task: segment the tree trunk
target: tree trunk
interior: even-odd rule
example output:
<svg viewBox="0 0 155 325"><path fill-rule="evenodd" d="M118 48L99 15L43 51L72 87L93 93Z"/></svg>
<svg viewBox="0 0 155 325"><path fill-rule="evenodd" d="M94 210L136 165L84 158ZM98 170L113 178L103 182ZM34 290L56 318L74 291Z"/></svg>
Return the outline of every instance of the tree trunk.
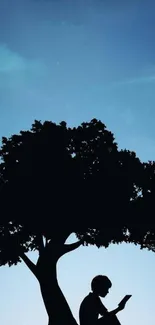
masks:
<svg viewBox="0 0 155 325"><path fill-rule="evenodd" d="M60 288L57 280L56 267L56 263L52 263L52 267L50 264L50 268L45 266L45 264L44 263L43 268L40 273L39 280L41 292L46 310L49 317L49 324L47 325L77 325L77 323L73 316L68 304Z"/></svg>
<svg viewBox="0 0 155 325"><path fill-rule="evenodd" d="M39 282L42 296L47 313L49 317L49 325L77 325L77 323L73 316L69 306L59 286L57 279L57 262L61 256L65 254L74 250L80 246L82 242L81 240L75 243L71 244L62 244L65 238L61 239L61 236L58 241L51 242L45 247L47 248L42 249L36 265L23 253L21 251L21 257L31 271L35 276Z"/></svg>

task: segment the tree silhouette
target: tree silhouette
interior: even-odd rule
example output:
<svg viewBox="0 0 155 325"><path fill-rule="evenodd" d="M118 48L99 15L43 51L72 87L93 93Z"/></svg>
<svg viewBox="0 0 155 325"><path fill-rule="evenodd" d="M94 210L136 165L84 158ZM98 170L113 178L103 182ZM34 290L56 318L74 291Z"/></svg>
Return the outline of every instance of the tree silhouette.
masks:
<svg viewBox="0 0 155 325"><path fill-rule="evenodd" d="M58 125L49 121L43 123L35 120L30 131L21 131L19 135L14 135L9 138L2 137L0 173L1 212L0 221L0 265L8 264L10 266L23 260L35 276L39 282L43 299L49 318L49 324L56 325L68 321L68 325L77 324L72 314L58 283L56 268L58 259L63 255L83 245L89 244L107 247L111 243L131 242L154 250L154 237L155 227L151 218L152 214L148 213L153 205L155 186L154 179L155 175L154 162L143 163L137 158L135 153L127 150L119 150L113 135L101 121L94 119L87 123L83 123L77 127L69 128L66 123L62 122ZM39 256L36 265L29 259L26 253L33 250L38 250ZM78 241L72 244L65 244L66 240L72 233L76 234ZM141 219L145 216L144 223Z"/></svg>

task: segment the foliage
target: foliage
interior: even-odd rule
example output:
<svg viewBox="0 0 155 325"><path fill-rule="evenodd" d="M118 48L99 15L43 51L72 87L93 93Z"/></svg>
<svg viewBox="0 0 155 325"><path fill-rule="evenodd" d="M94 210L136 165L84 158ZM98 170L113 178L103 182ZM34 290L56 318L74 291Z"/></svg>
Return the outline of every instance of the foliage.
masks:
<svg viewBox="0 0 155 325"><path fill-rule="evenodd" d="M113 135L101 121L94 119L87 123L83 123L77 127L69 128L64 121L58 124L48 121L34 121L30 131L22 131L17 135L13 135L9 138L2 137L0 173L1 212L0 223L0 264L15 264L20 261L19 255L21 249L26 252L34 249L38 249L41 236L48 241L54 238L60 238L65 234L76 233L78 238L84 238L85 244L94 244L107 247L111 243L131 242L154 250L154 237L155 228L151 216L150 204L152 208L155 189L154 174L155 166L154 162L143 163L137 158L135 153L127 150L119 150ZM142 218L145 218L143 223Z"/></svg>

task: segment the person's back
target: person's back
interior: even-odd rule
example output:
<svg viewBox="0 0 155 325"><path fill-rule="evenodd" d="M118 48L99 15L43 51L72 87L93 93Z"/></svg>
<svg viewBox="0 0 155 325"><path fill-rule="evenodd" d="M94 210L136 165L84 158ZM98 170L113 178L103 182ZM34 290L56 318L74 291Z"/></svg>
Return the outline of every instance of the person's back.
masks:
<svg viewBox="0 0 155 325"><path fill-rule="evenodd" d="M104 313L104 308L105 310L105 315L107 311L107 310L101 302L99 297L92 292L93 293L90 293L85 297L80 306L79 315L80 325L95 325L97 320L99 317L99 315L103 315Z"/></svg>

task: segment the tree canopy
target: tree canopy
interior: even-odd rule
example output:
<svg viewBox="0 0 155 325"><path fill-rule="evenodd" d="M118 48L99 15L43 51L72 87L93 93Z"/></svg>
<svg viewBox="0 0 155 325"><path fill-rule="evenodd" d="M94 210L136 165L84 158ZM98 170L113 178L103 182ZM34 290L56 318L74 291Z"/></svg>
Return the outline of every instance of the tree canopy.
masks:
<svg viewBox="0 0 155 325"><path fill-rule="evenodd" d="M17 264L20 260L20 251L41 250L42 238L48 242L53 239L57 240L65 238L74 232L79 239L83 238L85 244L93 244L106 247L111 243L132 242L148 248L154 250L155 226L153 213L155 188L155 162L142 163L133 151L125 150L119 150L114 136L101 121L94 119L87 123L83 123L77 127L70 128L64 121L59 124L48 121L43 122L35 120L30 130L21 132L17 135L13 135L9 138L3 137L0 153L1 160L0 167L0 213L0 265L9 264Z"/></svg>

